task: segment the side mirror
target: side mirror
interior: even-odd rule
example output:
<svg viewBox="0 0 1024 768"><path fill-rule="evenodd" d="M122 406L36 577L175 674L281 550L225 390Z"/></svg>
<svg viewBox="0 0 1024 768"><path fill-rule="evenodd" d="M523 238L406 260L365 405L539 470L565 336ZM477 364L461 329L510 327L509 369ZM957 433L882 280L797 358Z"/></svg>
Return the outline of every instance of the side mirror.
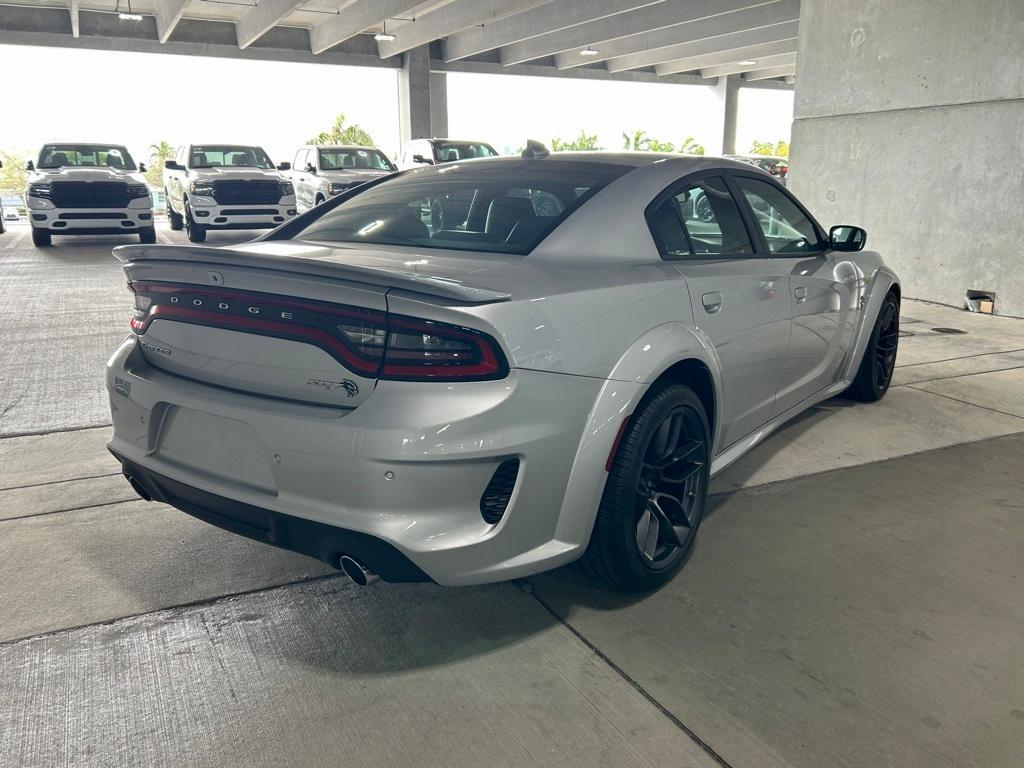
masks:
<svg viewBox="0 0 1024 768"><path fill-rule="evenodd" d="M164 167L169 170L183 170L182 166L174 160L165 160Z"/></svg>
<svg viewBox="0 0 1024 768"><path fill-rule="evenodd" d="M287 171L291 170L291 162L281 162L277 167L278 170L283 171Z"/></svg>
<svg viewBox="0 0 1024 768"><path fill-rule="evenodd" d="M146 163L140 163L139 166L139 172L141 173L145 173L147 172L147 168L145 164Z"/></svg>
<svg viewBox="0 0 1024 768"><path fill-rule="evenodd" d="M32 160L28 160L25 166L26 170L30 171L34 171L35 170L35 166L33 161Z"/></svg>
<svg viewBox="0 0 1024 768"><path fill-rule="evenodd" d="M312 174L316 174L316 169L311 163L307 163L305 171Z"/></svg>
<svg viewBox="0 0 1024 768"><path fill-rule="evenodd" d="M422 164L429 164L427 165L433 164L432 161L426 159L423 155L419 154L414 154L411 160L415 163Z"/></svg>
<svg viewBox="0 0 1024 768"><path fill-rule="evenodd" d="M831 249L837 251L855 252L863 249L866 243L866 231L862 228L850 225L838 225L831 228L829 234L829 244Z"/></svg>

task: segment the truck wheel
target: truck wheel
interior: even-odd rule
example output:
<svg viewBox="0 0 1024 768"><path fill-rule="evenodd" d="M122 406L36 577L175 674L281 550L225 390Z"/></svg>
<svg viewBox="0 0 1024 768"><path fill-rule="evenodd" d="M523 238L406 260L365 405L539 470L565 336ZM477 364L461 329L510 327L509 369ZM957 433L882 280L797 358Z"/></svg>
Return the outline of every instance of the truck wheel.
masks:
<svg viewBox="0 0 1024 768"><path fill-rule="evenodd" d="M139 230L139 234L140 242L144 244L152 244L157 243L155 227L151 226L150 227L146 227Z"/></svg>
<svg viewBox="0 0 1024 768"><path fill-rule="evenodd" d="M197 243L205 242L206 238L206 228L195 221L190 208L186 201L185 210L185 228L187 236L190 242Z"/></svg>
<svg viewBox="0 0 1024 768"><path fill-rule="evenodd" d="M182 216L174 211L171 205L169 197L167 197L166 208L171 230L176 231L181 231L184 226L184 221Z"/></svg>
<svg viewBox="0 0 1024 768"><path fill-rule="evenodd" d="M326 201L323 195L317 195L315 201L315 205L319 205Z"/></svg>
<svg viewBox="0 0 1024 768"><path fill-rule="evenodd" d="M32 227L32 240L34 245L38 247L46 247L52 245L52 238L49 230Z"/></svg>

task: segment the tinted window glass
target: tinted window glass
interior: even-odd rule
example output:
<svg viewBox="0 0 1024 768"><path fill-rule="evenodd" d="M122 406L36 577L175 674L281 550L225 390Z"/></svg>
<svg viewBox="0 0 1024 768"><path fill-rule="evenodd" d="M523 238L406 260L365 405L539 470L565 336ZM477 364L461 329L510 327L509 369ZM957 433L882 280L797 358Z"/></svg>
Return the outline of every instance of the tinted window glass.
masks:
<svg viewBox="0 0 1024 768"><path fill-rule="evenodd" d="M252 146L216 145L192 146L189 167L192 168L223 167L254 167L264 169L270 169L274 166L262 148Z"/></svg>
<svg viewBox="0 0 1024 768"><path fill-rule="evenodd" d="M823 245L819 240L815 227L799 207L781 190L769 183L744 177L737 177L736 182L753 209L756 220L764 234L771 253L791 253L798 254L823 250Z"/></svg>
<svg viewBox="0 0 1024 768"><path fill-rule="evenodd" d="M289 233L292 238L318 241L367 243L526 254L591 195L630 169L609 163L563 162L548 160L541 162L459 164L425 172L399 176L365 190L322 213L303 228Z"/></svg>
<svg viewBox="0 0 1024 768"><path fill-rule="evenodd" d="M652 233L662 255L677 258L691 256L691 251L676 208L676 202L674 198L669 198L662 203L651 217L650 221Z"/></svg>
<svg viewBox="0 0 1024 768"><path fill-rule="evenodd" d="M751 254L753 249L739 210L723 179L719 177L710 177L697 183L692 184L679 191L671 199L688 237L688 244L695 256L732 254L736 255Z"/></svg>

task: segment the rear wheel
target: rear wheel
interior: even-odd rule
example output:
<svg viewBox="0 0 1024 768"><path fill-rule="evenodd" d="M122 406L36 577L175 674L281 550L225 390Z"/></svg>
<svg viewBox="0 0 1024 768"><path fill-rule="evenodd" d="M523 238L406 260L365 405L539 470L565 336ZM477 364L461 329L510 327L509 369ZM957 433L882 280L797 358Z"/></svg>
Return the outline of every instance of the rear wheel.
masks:
<svg viewBox="0 0 1024 768"><path fill-rule="evenodd" d="M168 196L166 207L171 230L176 231L181 231L184 227L184 220L181 214L174 212Z"/></svg>
<svg viewBox="0 0 1024 768"><path fill-rule="evenodd" d="M156 234L155 227L151 226L140 229L138 235L139 233L140 242L144 244L151 244L156 243Z"/></svg>
<svg viewBox="0 0 1024 768"><path fill-rule="evenodd" d="M203 243L206 239L206 228L195 221L190 207L187 201L185 203L185 226L186 234L190 242L197 243Z"/></svg>
<svg viewBox="0 0 1024 768"><path fill-rule="evenodd" d="M669 580L682 563L692 544L703 516L709 483L710 433L706 414L699 399L691 389L678 383L664 382L651 391L631 417L612 463L588 548L579 565L586 574L622 591L642 591L657 588Z"/></svg>
<svg viewBox="0 0 1024 768"><path fill-rule="evenodd" d="M319 205L326 201L323 195L317 195L315 199L315 205Z"/></svg>
<svg viewBox="0 0 1024 768"><path fill-rule="evenodd" d="M52 237L49 230L32 227L32 240L34 245L38 247L46 247L52 245Z"/></svg>
<svg viewBox="0 0 1024 768"><path fill-rule="evenodd" d="M899 334L899 302L895 295L890 292L883 302L865 352L853 383L845 393L846 397L865 402L873 402L882 398L888 390L892 378L897 354Z"/></svg>

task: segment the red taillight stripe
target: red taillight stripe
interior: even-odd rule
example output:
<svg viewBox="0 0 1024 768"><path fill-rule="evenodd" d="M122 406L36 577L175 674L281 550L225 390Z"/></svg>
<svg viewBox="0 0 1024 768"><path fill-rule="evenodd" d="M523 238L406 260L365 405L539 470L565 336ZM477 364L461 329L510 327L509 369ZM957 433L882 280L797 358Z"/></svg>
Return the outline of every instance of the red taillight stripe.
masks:
<svg viewBox="0 0 1024 768"><path fill-rule="evenodd" d="M128 287L137 294L178 294L206 299L240 300L269 305L275 309L292 310L364 321L384 331L386 341L378 356L365 353L364 346L334 335L323 329L310 324L277 321L257 316L242 316L225 312L212 312L187 303L172 305L153 303L142 318L132 318L130 327L139 335L145 334L153 320L162 318L304 341L323 349L355 372L368 377L408 380L484 380L505 378L509 368L498 345L490 336L476 330L429 320L392 315L375 310L305 302L269 294L242 292L193 285L134 283ZM422 349L413 348L393 349L390 345L393 332L424 335L465 344L473 349L465 355L474 359L464 362L451 356L456 353L430 349L425 341Z"/></svg>

